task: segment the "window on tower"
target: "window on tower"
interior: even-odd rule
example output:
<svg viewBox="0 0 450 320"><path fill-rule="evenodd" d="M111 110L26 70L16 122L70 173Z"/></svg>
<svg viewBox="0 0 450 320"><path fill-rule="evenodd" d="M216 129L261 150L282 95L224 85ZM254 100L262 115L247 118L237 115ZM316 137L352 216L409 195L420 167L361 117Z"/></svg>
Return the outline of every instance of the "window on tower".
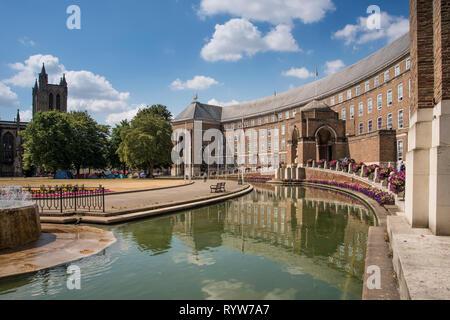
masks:
<svg viewBox="0 0 450 320"><path fill-rule="evenodd" d="M49 98L49 110L52 111L54 107L54 104L53 103L54 97L52 93L50 93Z"/></svg>

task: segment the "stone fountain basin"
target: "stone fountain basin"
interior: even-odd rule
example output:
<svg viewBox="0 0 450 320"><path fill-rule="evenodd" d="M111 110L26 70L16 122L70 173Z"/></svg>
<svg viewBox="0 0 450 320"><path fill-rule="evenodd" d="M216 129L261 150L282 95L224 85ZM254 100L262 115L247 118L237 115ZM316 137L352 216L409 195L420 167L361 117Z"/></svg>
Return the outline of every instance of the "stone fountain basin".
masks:
<svg viewBox="0 0 450 320"><path fill-rule="evenodd" d="M0 249L8 249L24 245L37 240L41 234L41 227L38 208L36 204L30 202L12 201L14 202L0 203L0 207L7 207L5 208L0 208Z"/></svg>

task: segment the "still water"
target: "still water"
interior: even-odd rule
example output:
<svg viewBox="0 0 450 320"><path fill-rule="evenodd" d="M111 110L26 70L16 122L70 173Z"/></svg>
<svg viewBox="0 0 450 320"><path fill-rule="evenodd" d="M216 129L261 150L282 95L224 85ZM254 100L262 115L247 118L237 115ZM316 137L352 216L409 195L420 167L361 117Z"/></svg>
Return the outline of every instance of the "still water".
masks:
<svg viewBox="0 0 450 320"><path fill-rule="evenodd" d="M0 280L0 300L11 299L236 299L361 299L368 227L375 223L373 215L362 203L346 196L314 188L293 188L260 186L252 193L241 198L215 205L159 218L129 223L107 228L115 233L118 242L100 254L74 263L81 268L81 290L67 290L67 265L53 268L30 275Z"/></svg>

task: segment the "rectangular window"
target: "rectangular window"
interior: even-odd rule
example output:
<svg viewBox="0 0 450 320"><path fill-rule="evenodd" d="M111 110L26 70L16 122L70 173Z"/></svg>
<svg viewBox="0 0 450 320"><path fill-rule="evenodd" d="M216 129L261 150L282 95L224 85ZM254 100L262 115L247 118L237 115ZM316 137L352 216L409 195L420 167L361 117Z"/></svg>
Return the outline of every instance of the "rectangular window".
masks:
<svg viewBox="0 0 450 320"><path fill-rule="evenodd" d="M367 104L368 114L371 114L373 110L373 102L372 98L369 98Z"/></svg>
<svg viewBox="0 0 450 320"><path fill-rule="evenodd" d="M397 152L398 160L401 161L403 160L404 156L404 151L403 140L398 140L397 143Z"/></svg>
<svg viewBox="0 0 450 320"><path fill-rule="evenodd" d="M258 125L261 125L262 123L262 119L260 118L258 118Z"/></svg>
<svg viewBox="0 0 450 320"><path fill-rule="evenodd" d="M294 109L292 112L293 117L295 118L295 117L297 113L297 109Z"/></svg>
<svg viewBox="0 0 450 320"><path fill-rule="evenodd" d="M278 116L278 121L282 121L283 119L282 113L279 113Z"/></svg>
<svg viewBox="0 0 450 320"><path fill-rule="evenodd" d="M233 122L231 125L231 129L234 130L235 128L235 126Z"/></svg>
<svg viewBox="0 0 450 320"><path fill-rule="evenodd" d="M384 82L388 82L389 80L389 71L386 71L384 74Z"/></svg>
<svg viewBox="0 0 450 320"><path fill-rule="evenodd" d="M364 113L364 107L363 102L360 102L359 105L358 111L359 111L358 113L359 117L362 117Z"/></svg>
<svg viewBox="0 0 450 320"><path fill-rule="evenodd" d="M388 89L387 96L387 102L388 106L391 106L393 102L392 95L392 89L390 89L389 91Z"/></svg>
<svg viewBox="0 0 450 320"><path fill-rule="evenodd" d="M392 122L392 114L388 114L387 119L387 128L388 130L392 130L393 129Z"/></svg>
<svg viewBox="0 0 450 320"><path fill-rule="evenodd" d="M361 90L360 86L357 86L356 89L356 96L359 96L361 94Z"/></svg>
<svg viewBox="0 0 450 320"><path fill-rule="evenodd" d="M271 137L272 130L269 128L268 130L267 128L268 137Z"/></svg>
<svg viewBox="0 0 450 320"><path fill-rule="evenodd" d="M354 119L354 106L350 106L350 119Z"/></svg>
<svg viewBox="0 0 450 320"><path fill-rule="evenodd" d="M252 127L255 126L255 121L253 118L251 121L251 125Z"/></svg>
<svg viewBox="0 0 450 320"><path fill-rule="evenodd" d="M281 135L283 135L284 137L285 133L285 127L283 124L281 127Z"/></svg>
<svg viewBox="0 0 450 320"><path fill-rule="evenodd" d="M410 70L411 66L411 59L408 58L406 61L406 70Z"/></svg>
<svg viewBox="0 0 450 320"><path fill-rule="evenodd" d="M374 121L370 120L368 122L368 133L371 133L373 130L373 122Z"/></svg>
<svg viewBox="0 0 450 320"><path fill-rule="evenodd" d="M344 109L346 108L342 109L341 114L341 116L342 120L346 120L346 109Z"/></svg>
<svg viewBox="0 0 450 320"><path fill-rule="evenodd" d="M285 139L282 139L281 142L281 150L284 150L285 148Z"/></svg>
<svg viewBox="0 0 450 320"><path fill-rule="evenodd" d="M267 115L265 118L265 124L268 124L269 122L269 118Z"/></svg>
<svg viewBox="0 0 450 320"><path fill-rule="evenodd" d="M289 111L287 111L286 110L285 115L287 121L290 117L290 115Z"/></svg>
<svg viewBox="0 0 450 320"><path fill-rule="evenodd" d="M403 84L399 84L398 87L398 100L399 102L403 101Z"/></svg>
<svg viewBox="0 0 450 320"><path fill-rule="evenodd" d="M365 84L365 92L368 92L370 89L370 83L368 80Z"/></svg>
<svg viewBox="0 0 450 320"><path fill-rule="evenodd" d="M359 133L360 135L363 134L364 130L364 125L361 121L361 123L359 123Z"/></svg>
<svg viewBox="0 0 450 320"><path fill-rule="evenodd" d="M399 76L400 74L400 65L396 65L395 68L395 77Z"/></svg>
<svg viewBox="0 0 450 320"><path fill-rule="evenodd" d="M335 105L335 97L333 97L335 96L331 97L330 102L331 106Z"/></svg>
<svg viewBox="0 0 450 320"><path fill-rule="evenodd" d="M377 109L380 110L382 109L382 94L379 94L377 97Z"/></svg>
<svg viewBox="0 0 450 320"><path fill-rule="evenodd" d="M275 122L275 115L272 115L271 117L271 121L272 123Z"/></svg>
<svg viewBox="0 0 450 320"><path fill-rule="evenodd" d="M379 86L379 76L376 76L374 82L374 86L377 87Z"/></svg>
<svg viewBox="0 0 450 320"><path fill-rule="evenodd" d="M339 96L339 103L342 103L343 101L343 93L340 93Z"/></svg>
<svg viewBox="0 0 450 320"><path fill-rule="evenodd" d="M382 124L383 122L382 117L379 117L377 120L377 128L378 130L382 130Z"/></svg>
<svg viewBox="0 0 450 320"><path fill-rule="evenodd" d="M350 100L352 97L352 90L350 89L348 90L347 91L347 100Z"/></svg>
<svg viewBox="0 0 450 320"><path fill-rule="evenodd" d="M398 129L403 129L404 127L404 114L403 110L399 110L398 113Z"/></svg>

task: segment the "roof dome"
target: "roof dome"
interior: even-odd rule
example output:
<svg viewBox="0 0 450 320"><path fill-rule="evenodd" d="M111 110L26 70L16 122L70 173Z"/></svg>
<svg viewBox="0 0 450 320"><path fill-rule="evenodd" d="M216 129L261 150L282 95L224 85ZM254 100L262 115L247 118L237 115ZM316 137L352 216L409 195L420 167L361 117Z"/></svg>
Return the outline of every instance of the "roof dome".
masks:
<svg viewBox="0 0 450 320"><path fill-rule="evenodd" d="M301 111L320 110L329 111L331 111L331 108L325 103L321 101L313 100L305 106L301 108Z"/></svg>

